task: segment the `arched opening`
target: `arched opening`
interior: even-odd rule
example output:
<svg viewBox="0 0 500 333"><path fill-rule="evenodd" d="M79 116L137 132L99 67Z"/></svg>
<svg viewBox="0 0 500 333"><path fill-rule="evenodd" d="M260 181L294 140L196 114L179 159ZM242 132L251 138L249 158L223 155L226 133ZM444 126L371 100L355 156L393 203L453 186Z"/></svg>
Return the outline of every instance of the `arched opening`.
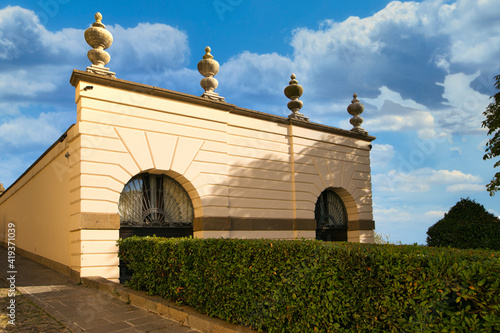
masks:
<svg viewBox="0 0 500 333"><path fill-rule="evenodd" d="M346 208L340 196L331 189L327 189L321 193L316 203L315 210L315 217L317 224L316 235L316 239L326 241L347 241L347 227L348 217Z"/></svg>
<svg viewBox="0 0 500 333"><path fill-rule="evenodd" d="M189 195L179 183L173 179L165 175L160 175L144 173L132 178L125 186L121 194L119 201L118 208L120 216L120 235L122 238L140 234L151 234L155 233L157 236L172 237L179 237L192 235L192 229L194 214L193 206Z"/></svg>
<svg viewBox="0 0 500 333"><path fill-rule="evenodd" d="M135 235L140 236L150 236L155 235L161 237L185 237L193 235L193 228L194 210L190 197L184 188L176 181L170 177L162 174L155 174L143 173L132 178L124 187L119 200L118 207L120 218L120 238L127 238ZM124 282L132 273L126 269L122 263L120 263L120 280Z"/></svg>

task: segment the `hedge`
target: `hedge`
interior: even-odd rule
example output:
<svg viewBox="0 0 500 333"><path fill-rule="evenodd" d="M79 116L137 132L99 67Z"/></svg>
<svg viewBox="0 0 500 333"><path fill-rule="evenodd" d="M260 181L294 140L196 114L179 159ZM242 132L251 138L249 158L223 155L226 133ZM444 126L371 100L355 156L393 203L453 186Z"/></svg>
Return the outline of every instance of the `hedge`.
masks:
<svg viewBox="0 0 500 333"><path fill-rule="evenodd" d="M495 216L487 211L484 206L468 198L462 199L456 204L445 214L443 218L430 227L427 232L427 245L432 246L454 247L455 248L465 249L480 248L500 251L500 220Z"/></svg>
<svg viewBox="0 0 500 333"><path fill-rule="evenodd" d="M145 237L133 237L119 240L119 255L135 273L128 283L130 287L187 304L208 315L263 331L274 332L487 332L500 331L500 253L486 250L461 250L445 248L347 243L332 243L309 240L286 241L264 240L193 239Z"/></svg>

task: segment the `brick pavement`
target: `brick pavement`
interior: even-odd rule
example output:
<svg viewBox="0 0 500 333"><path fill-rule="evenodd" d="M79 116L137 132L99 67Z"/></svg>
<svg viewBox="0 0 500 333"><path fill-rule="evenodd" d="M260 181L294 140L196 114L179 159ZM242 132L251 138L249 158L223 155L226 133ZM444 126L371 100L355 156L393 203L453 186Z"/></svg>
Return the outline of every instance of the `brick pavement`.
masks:
<svg viewBox="0 0 500 333"><path fill-rule="evenodd" d="M99 290L74 283L67 277L44 266L16 254L16 289L23 294L16 296L16 328L5 323L5 306L9 304L8 290L4 281L0 288L3 292L1 302L3 312L0 315L0 328L5 324L4 331L31 332L88 332L92 333L125 332L146 332L191 333L200 332L159 315L123 302L116 298L101 292ZM0 246L0 276L5 280L8 276L7 250Z"/></svg>
<svg viewBox="0 0 500 333"><path fill-rule="evenodd" d="M9 288L9 284L0 277L0 332L7 332L22 333L31 332L58 333L70 333L72 332L56 319L51 316L45 311L19 292L15 292L16 308L16 325L9 324L8 309L6 308L10 305Z"/></svg>

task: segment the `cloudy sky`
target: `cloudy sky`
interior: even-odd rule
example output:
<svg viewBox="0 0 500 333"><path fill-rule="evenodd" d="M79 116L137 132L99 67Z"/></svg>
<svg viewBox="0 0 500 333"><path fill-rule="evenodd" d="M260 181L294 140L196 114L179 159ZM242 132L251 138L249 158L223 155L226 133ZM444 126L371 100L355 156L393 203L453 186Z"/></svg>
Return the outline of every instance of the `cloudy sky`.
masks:
<svg viewBox="0 0 500 333"><path fill-rule="evenodd" d="M355 91L365 106L363 127L376 137L372 152L372 171L374 214L377 232L389 234L392 241L425 244L426 230L463 197L471 197L498 216L500 209L500 194L490 198L484 187L494 175L493 162L482 160L487 136L481 126L482 114L494 93L493 76L500 74L500 0L435 0L404 2L379 0L317 1L304 8L303 1L291 0L283 7L282 2L238 0L170 1L120 1L119 5L99 1L51 0L29 1L19 0L14 3L0 1L0 181L8 188L76 119L73 87L68 83L73 69L84 70L90 63L86 56L88 48L82 32L93 23L96 10L103 14L103 22L114 37L114 44L107 50L111 55L110 69L120 78L197 95L202 93L196 66L208 44L221 66L217 91L230 103L243 107L284 116L289 114L283 90L293 72L304 89L302 112L315 122L350 129L346 109Z"/></svg>

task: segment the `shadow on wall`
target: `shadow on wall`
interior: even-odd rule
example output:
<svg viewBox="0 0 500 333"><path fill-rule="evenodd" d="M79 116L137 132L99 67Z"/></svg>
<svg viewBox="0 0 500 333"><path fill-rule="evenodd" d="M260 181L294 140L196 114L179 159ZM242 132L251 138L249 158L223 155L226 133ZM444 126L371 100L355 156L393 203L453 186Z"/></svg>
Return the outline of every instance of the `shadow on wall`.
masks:
<svg viewBox="0 0 500 333"><path fill-rule="evenodd" d="M291 136L291 131L300 132L308 132L305 129L285 124L278 125L285 128L287 134L280 137L273 133L259 132L259 138L238 138L229 147L228 193L231 218L245 218L314 220L317 199L325 189L331 189L340 197L347 210L349 230L374 229L366 227L373 225L370 169L370 142L335 135L323 134L314 139L308 139L306 133L295 133Z"/></svg>

